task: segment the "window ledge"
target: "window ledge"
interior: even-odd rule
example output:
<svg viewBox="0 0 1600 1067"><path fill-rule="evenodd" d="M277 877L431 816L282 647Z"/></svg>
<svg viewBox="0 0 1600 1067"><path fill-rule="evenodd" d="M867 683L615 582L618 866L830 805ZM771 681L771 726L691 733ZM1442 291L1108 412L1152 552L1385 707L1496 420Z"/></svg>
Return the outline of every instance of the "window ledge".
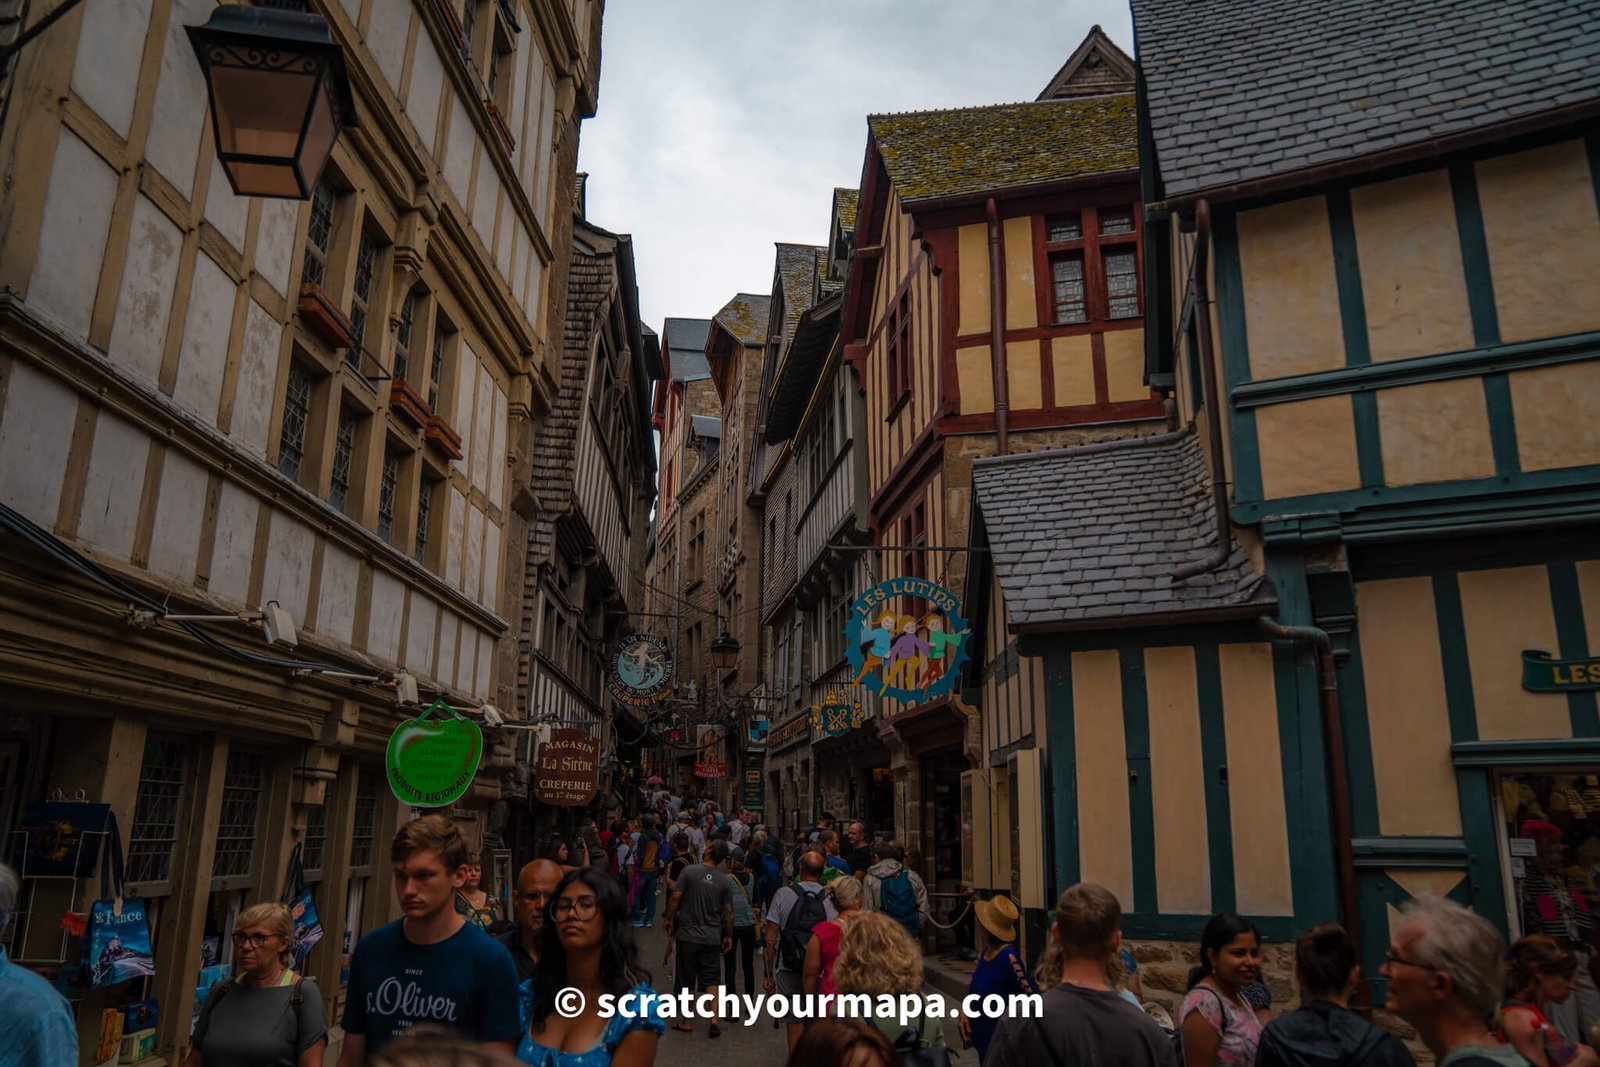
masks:
<svg viewBox="0 0 1600 1067"><path fill-rule="evenodd" d="M884 422L892 422L911 399L912 391L909 387L905 387L890 407L885 417Z"/></svg>

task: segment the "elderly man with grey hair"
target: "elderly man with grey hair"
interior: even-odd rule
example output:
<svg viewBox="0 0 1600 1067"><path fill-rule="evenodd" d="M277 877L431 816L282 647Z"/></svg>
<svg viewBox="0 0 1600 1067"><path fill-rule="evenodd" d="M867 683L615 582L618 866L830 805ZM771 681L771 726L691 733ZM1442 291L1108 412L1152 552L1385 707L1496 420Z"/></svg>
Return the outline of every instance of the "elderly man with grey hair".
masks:
<svg viewBox="0 0 1600 1067"><path fill-rule="evenodd" d="M72 1065L78 1063L78 1045L74 1021L67 1001L40 976L8 960L4 948L0 944L0 1067L14 1065ZM16 874L10 867L0 864L0 933L7 929L15 908L20 886Z"/></svg>
<svg viewBox="0 0 1600 1067"><path fill-rule="evenodd" d="M1493 1035L1489 1025L1503 997L1505 943L1499 931L1485 919L1449 900L1425 897L1406 905L1380 972L1387 981L1387 1009L1412 1024L1441 1067L1527 1067L1528 1061Z"/></svg>

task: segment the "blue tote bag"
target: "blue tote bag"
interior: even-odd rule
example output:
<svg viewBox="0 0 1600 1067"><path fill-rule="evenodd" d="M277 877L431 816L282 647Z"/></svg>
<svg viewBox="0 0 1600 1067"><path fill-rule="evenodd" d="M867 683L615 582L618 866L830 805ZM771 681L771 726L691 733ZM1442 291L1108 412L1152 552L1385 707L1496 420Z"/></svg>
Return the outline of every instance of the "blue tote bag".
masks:
<svg viewBox="0 0 1600 1067"><path fill-rule="evenodd" d="M101 861L101 894L91 907L84 936L83 966L92 989L108 988L134 978L154 975L155 969L148 917L143 899L123 897L123 856L117 822L112 815Z"/></svg>
<svg viewBox="0 0 1600 1067"><path fill-rule="evenodd" d="M297 843L291 854L284 904L289 908L293 919L295 968L302 968L313 947L322 940L325 933L316 908L312 891L304 882L304 870L301 858L301 845Z"/></svg>

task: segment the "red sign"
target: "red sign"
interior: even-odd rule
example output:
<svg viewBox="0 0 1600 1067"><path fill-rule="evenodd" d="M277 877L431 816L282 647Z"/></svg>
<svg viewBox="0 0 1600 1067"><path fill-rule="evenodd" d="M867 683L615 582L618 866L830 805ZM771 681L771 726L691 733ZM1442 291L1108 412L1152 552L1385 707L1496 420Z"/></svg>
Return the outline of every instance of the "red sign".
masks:
<svg viewBox="0 0 1600 1067"><path fill-rule="evenodd" d="M598 769L599 743L580 730L553 730L549 740L540 746L534 784L537 800L557 806L581 806L590 802L598 791L599 774Z"/></svg>
<svg viewBox="0 0 1600 1067"><path fill-rule="evenodd" d="M693 772L694 776L700 778L723 778L727 776L727 764L722 762L712 763L698 763L694 764Z"/></svg>

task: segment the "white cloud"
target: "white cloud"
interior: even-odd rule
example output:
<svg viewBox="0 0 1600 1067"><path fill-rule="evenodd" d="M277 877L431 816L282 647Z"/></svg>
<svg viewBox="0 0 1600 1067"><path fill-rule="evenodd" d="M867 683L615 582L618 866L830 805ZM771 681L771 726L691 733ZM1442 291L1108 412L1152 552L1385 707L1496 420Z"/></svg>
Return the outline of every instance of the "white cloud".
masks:
<svg viewBox="0 0 1600 1067"><path fill-rule="evenodd" d="M1131 53L1131 23L1125 0L983 3L935 0L611 0L606 4L598 115L583 125L579 167L589 173L588 216L597 226L634 235L643 317L657 330L665 316L710 317L737 291L765 292L770 289L775 241L822 242L834 186L857 186L865 150L867 114L1032 100L1096 23Z"/></svg>

